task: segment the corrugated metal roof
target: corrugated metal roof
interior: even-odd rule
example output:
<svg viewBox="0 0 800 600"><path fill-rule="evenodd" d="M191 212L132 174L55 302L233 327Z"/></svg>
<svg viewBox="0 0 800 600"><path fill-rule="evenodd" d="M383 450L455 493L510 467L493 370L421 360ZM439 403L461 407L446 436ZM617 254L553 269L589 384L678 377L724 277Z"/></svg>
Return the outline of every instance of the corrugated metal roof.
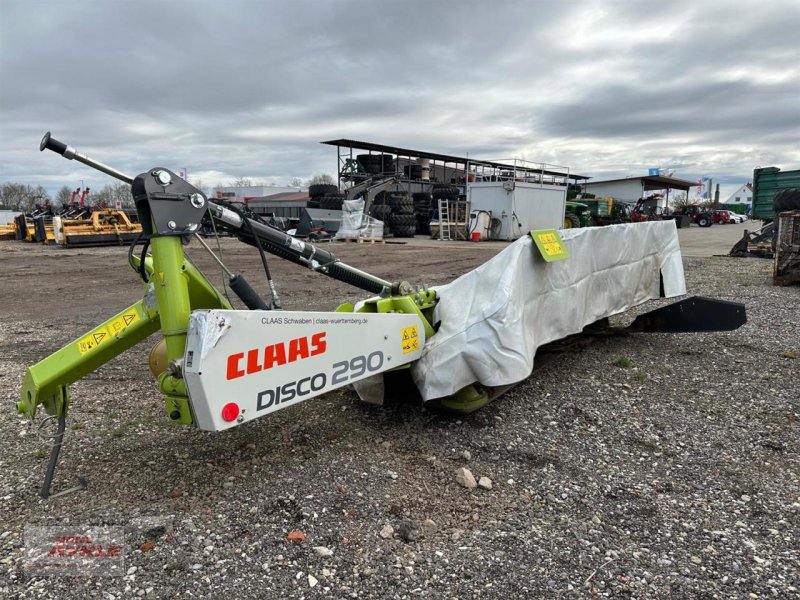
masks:
<svg viewBox="0 0 800 600"><path fill-rule="evenodd" d="M684 180L675 177L659 176L642 176L638 177L630 177L602 180L594 180L586 184L590 186L597 184L613 183L625 181L635 181L639 180L645 187L645 189L660 189L668 187L672 189L677 189L687 191L691 188L697 186L697 181Z"/></svg>
<svg viewBox="0 0 800 600"><path fill-rule="evenodd" d="M424 151L348 139L339 139L321 142L327 145L387 153L408 157L423 158L466 165L468 163L472 165L481 165L496 168L514 170L515 165L444 154L434 153ZM587 176L552 170L542 170L544 174L552 176L560 176L575 180L581 180L590 179ZM539 169L532 169L528 170L539 172ZM520 166L515 169L519 170Z"/></svg>

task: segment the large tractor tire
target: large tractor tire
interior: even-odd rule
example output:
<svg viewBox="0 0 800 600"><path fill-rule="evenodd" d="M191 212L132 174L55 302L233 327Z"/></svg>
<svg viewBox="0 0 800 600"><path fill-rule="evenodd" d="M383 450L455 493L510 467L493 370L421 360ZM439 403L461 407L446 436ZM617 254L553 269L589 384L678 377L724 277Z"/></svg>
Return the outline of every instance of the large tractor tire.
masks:
<svg viewBox="0 0 800 600"><path fill-rule="evenodd" d="M402 226L391 229L395 237L413 237L416 233L416 227L413 225L409 226Z"/></svg>
<svg viewBox="0 0 800 600"><path fill-rule="evenodd" d="M392 214L389 218L390 225L393 230L398 227L412 227L416 228L416 216L413 214Z"/></svg>
<svg viewBox="0 0 800 600"><path fill-rule="evenodd" d="M374 206L385 205L389 205L390 193L386 191L380 191L374 198L372 204Z"/></svg>
<svg viewBox="0 0 800 600"><path fill-rule="evenodd" d="M459 188L448 184L434 184L432 188L432 197L437 200L440 199L446 199L457 200L459 196Z"/></svg>
<svg viewBox="0 0 800 600"><path fill-rule="evenodd" d="M395 172L395 161L392 155L388 154L379 154L381 155L376 155L379 173L387 174L391 174Z"/></svg>
<svg viewBox="0 0 800 600"><path fill-rule="evenodd" d="M322 197L328 194L338 193L338 189L336 185L326 184L315 184L309 186L308 193L311 198Z"/></svg>
<svg viewBox="0 0 800 600"><path fill-rule="evenodd" d="M386 222L390 217L392 210L390 206L386 205L374 205L370 207L369 212L371 216L381 221Z"/></svg>
<svg viewBox="0 0 800 600"><path fill-rule="evenodd" d="M787 188L779 191L775 195L773 201L773 207L776 212L781 212L795 210L800 210L800 188Z"/></svg>
<svg viewBox="0 0 800 600"><path fill-rule="evenodd" d="M697 225L700 227L710 227L713 223L713 217L710 215L702 214L697 217Z"/></svg>
<svg viewBox="0 0 800 600"><path fill-rule="evenodd" d="M367 174L378 174L381 170L381 163L379 155L362 154L356 156L356 160L362 167Z"/></svg>
<svg viewBox="0 0 800 600"><path fill-rule="evenodd" d="M566 213L564 219L563 229L580 228L580 220L576 214L570 213Z"/></svg>
<svg viewBox="0 0 800 600"><path fill-rule="evenodd" d="M412 195L415 212L419 214L429 214L433 205L433 200L431 194L426 192L421 193L415 193Z"/></svg>
<svg viewBox="0 0 800 600"><path fill-rule="evenodd" d="M414 214L414 204L412 199L407 196L407 194L396 193L391 195L388 202L392 209L393 213L402 214Z"/></svg>
<svg viewBox="0 0 800 600"><path fill-rule="evenodd" d="M342 204L344 200L344 196L340 194L327 194L326 196L320 199L320 208L328 210L342 210Z"/></svg>
<svg viewBox="0 0 800 600"><path fill-rule="evenodd" d="M417 233L424 234L430 234L430 215L426 214L422 214L416 213L416 223Z"/></svg>

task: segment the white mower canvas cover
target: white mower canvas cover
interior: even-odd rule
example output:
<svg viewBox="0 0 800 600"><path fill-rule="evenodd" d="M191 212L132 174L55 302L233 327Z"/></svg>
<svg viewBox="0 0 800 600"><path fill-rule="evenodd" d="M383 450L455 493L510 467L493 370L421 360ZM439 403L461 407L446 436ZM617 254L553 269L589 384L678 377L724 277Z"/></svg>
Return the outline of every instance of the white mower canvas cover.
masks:
<svg viewBox="0 0 800 600"><path fill-rule="evenodd" d="M436 289L439 300L434 312L434 322L442 322L438 332L426 342L420 359L411 365L412 377L425 401L451 395L468 385L478 383L491 387L507 385L521 381L531 375L536 349L548 343L581 332L584 327L606 317L621 313L646 301L659 298L661 276L666 298L686 294L682 261L674 220L565 230L560 233L571 258L549 263L544 261L530 236L521 238L486 263L450 283Z"/></svg>

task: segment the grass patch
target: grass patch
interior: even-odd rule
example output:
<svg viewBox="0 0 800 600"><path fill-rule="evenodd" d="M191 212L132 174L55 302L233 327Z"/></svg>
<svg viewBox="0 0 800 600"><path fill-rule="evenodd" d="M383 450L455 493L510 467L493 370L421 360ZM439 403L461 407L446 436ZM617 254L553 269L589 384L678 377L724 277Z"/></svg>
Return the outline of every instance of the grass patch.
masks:
<svg viewBox="0 0 800 600"><path fill-rule="evenodd" d="M632 366L632 361L628 358L623 356L616 359L613 363L616 366L620 368L628 368Z"/></svg>
<svg viewBox="0 0 800 600"><path fill-rule="evenodd" d="M647 377L645 373L639 370L637 370L634 374L634 378L640 383L644 383L647 379Z"/></svg>

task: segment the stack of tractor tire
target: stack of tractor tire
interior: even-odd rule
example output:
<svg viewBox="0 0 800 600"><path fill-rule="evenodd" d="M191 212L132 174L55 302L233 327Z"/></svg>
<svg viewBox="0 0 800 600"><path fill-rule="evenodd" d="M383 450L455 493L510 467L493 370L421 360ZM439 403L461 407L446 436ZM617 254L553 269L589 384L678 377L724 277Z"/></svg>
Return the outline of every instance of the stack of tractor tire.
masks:
<svg viewBox="0 0 800 600"><path fill-rule="evenodd" d="M460 191L459 188L453 185L437 183L432 185L432 211L438 216L438 208L440 200L458 200Z"/></svg>
<svg viewBox="0 0 800 600"><path fill-rule="evenodd" d="M438 206L438 199L458 200L459 196L459 188L453 185L437 183L432 185L432 195L434 202L434 207Z"/></svg>
<svg viewBox="0 0 800 600"><path fill-rule="evenodd" d="M389 193L384 191L377 194L373 200L369 210L369 216L379 220L384 223L388 230L389 222L392 210L388 202L389 198Z"/></svg>
<svg viewBox="0 0 800 600"><path fill-rule="evenodd" d="M396 166L395 160L391 155L385 154L362 154L357 156L356 159L366 173L375 175L394 174Z"/></svg>
<svg viewBox="0 0 800 600"><path fill-rule="evenodd" d="M417 233L428 235L430 232L430 221L435 209L433 198L430 192L419 192L412 195L417 228Z"/></svg>
<svg viewBox="0 0 800 600"><path fill-rule="evenodd" d="M309 186L309 200L307 204L307 208L318 208L330 210L341 210L344 196L340 194L336 185L326 184L315 184Z"/></svg>
<svg viewBox="0 0 800 600"><path fill-rule="evenodd" d="M394 192L389 195L388 204L391 210L389 217L389 224L392 234L396 237L412 237L416 234L417 226L417 218L415 214L413 198L409 197L408 192Z"/></svg>

